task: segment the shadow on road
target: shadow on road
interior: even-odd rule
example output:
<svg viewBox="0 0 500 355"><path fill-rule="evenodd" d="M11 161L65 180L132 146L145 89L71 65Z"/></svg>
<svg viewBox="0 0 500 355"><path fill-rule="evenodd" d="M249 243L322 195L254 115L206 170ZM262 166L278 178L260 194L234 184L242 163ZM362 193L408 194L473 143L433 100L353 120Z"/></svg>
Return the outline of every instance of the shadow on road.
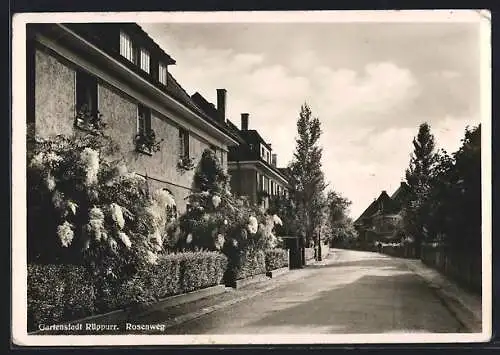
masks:
<svg viewBox="0 0 500 355"><path fill-rule="evenodd" d="M363 333L370 334L392 332L410 333L414 332L453 333L462 331L460 324L421 282L416 282L415 276L397 268L385 269L385 275L367 275L351 283L326 291L320 292L316 298L301 302L265 316L248 326L253 327L268 327L295 326L301 328L321 329L328 328L328 333ZM293 300L287 304L294 304ZM364 266L369 266L368 261Z"/></svg>

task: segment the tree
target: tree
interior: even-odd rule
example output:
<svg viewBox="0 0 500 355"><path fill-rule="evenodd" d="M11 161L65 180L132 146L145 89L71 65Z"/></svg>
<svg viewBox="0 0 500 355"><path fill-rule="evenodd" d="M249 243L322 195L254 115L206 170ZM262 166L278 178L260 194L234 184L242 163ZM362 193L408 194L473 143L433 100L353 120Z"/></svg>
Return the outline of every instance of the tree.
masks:
<svg viewBox="0 0 500 355"><path fill-rule="evenodd" d="M302 107L297 122L297 129L296 146L292 161L289 166L291 177L292 190L290 195L294 202L297 209L297 218L300 222L299 232L306 238L307 245L313 240L314 234L322 222L323 208L317 208L322 206L324 199L323 192L326 186L321 168L322 149L319 145L319 140L322 132L320 122L318 118L312 116L312 111L306 102Z"/></svg>
<svg viewBox="0 0 500 355"><path fill-rule="evenodd" d="M467 127L460 149L450 156L444 152L440 152L432 175L430 195L431 203L429 224L434 235L441 235L444 242L456 252L480 255L481 239L481 130L479 126L471 129Z"/></svg>
<svg viewBox="0 0 500 355"><path fill-rule="evenodd" d="M406 171L406 178L410 191L408 198L403 209L403 223L406 234L414 239L417 252L417 257L420 256L420 246L425 238L427 229L426 222L426 218L429 212L429 197L430 183L432 176L433 166L435 162L435 156L434 147L435 149L434 137L430 131L430 127L428 123L424 123L419 126L419 130L417 136L413 140L414 149L410 159L409 167Z"/></svg>
<svg viewBox="0 0 500 355"><path fill-rule="evenodd" d="M328 221L328 226L331 237L330 243L334 241L340 243L355 239L357 234L354 228L352 219L348 217L348 212L351 201L334 191L329 191L327 197Z"/></svg>

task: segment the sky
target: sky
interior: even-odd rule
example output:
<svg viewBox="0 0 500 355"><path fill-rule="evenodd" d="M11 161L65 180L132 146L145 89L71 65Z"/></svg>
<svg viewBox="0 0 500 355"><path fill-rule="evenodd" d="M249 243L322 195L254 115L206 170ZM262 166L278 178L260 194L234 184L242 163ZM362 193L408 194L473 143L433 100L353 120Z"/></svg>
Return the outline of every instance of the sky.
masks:
<svg viewBox="0 0 500 355"><path fill-rule="evenodd" d="M478 23L354 23L239 23L140 23L144 30L178 63L168 69L189 94L199 92L212 103L216 104L216 88L227 89L227 117L239 127L241 112L249 112L249 128L257 130L278 155L278 166L286 166L292 158L295 145L296 121L302 104L307 102L315 116L320 119L323 132L320 141L323 151L323 170L330 187L351 200L350 216L355 219L384 189L391 195L403 180L412 149L411 142L422 122L429 122L437 147L452 152L458 148L466 126L475 126L480 122L479 27Z"/></svg>

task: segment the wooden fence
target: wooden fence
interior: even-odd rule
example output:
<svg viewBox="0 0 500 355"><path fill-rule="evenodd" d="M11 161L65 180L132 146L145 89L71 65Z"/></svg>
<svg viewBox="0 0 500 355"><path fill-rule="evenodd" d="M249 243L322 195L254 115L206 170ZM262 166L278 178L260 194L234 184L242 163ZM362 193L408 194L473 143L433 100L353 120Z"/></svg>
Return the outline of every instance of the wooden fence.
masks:
<svg viewBox="0 0 500 355"><path fill-rule="evenodd" d="M477 255L473 253L455 252L443 246L423 245L421 253L421 259L424 264L439 271L462 286L480 294L482 283L482 265L481 254Z"/></svg>

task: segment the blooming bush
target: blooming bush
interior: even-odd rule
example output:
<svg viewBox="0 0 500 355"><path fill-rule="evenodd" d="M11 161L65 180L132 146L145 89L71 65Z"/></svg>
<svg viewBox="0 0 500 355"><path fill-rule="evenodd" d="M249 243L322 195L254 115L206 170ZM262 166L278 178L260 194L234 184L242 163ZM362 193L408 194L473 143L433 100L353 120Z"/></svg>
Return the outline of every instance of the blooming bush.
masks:
<svg viewBox="0 0 500 355"><path fill-rule="evenodd" d="M60 136L46 140L37 139L34 151L28 164L29 194L28 214L29 236L28 246L30 261L50 263L55 262L80 262L90 267L96 280L100 281L102 287L96 285L96 292L103 297L122 280L132 277L139 269L156 262L158 254L162 252L170 221L167 211L175 204L167 191L159 191L149 192L146 179L128 170L123 162L103 159L114 145L103 138L88 135L77 139ZM41 234L46 239L40 239Z"/></svg>
<svg viewBox="0 0 500 355"><path fill-rule="evenodd" d="M229 178L222 168L214 153L210 150L206 150L203 154L194 177L194 185L197 191L189 196L189 209L178 221L180 236L177 248L191 250L201 249L210 250L221 250L228 258L228 271L226 278L233 279L239 275L251 273L246 271L239 271L243 267L247 267L244 261L252 259L257 252L276 247L280 241L274 234L274 227L283 223L278 215L266 215L261 209L231 195L229 188ZM260 273L265 273L265 264L263 258L262 267L258 266L256 270ZM251 263L248 265L261 265L258 263Z"/></svg>

